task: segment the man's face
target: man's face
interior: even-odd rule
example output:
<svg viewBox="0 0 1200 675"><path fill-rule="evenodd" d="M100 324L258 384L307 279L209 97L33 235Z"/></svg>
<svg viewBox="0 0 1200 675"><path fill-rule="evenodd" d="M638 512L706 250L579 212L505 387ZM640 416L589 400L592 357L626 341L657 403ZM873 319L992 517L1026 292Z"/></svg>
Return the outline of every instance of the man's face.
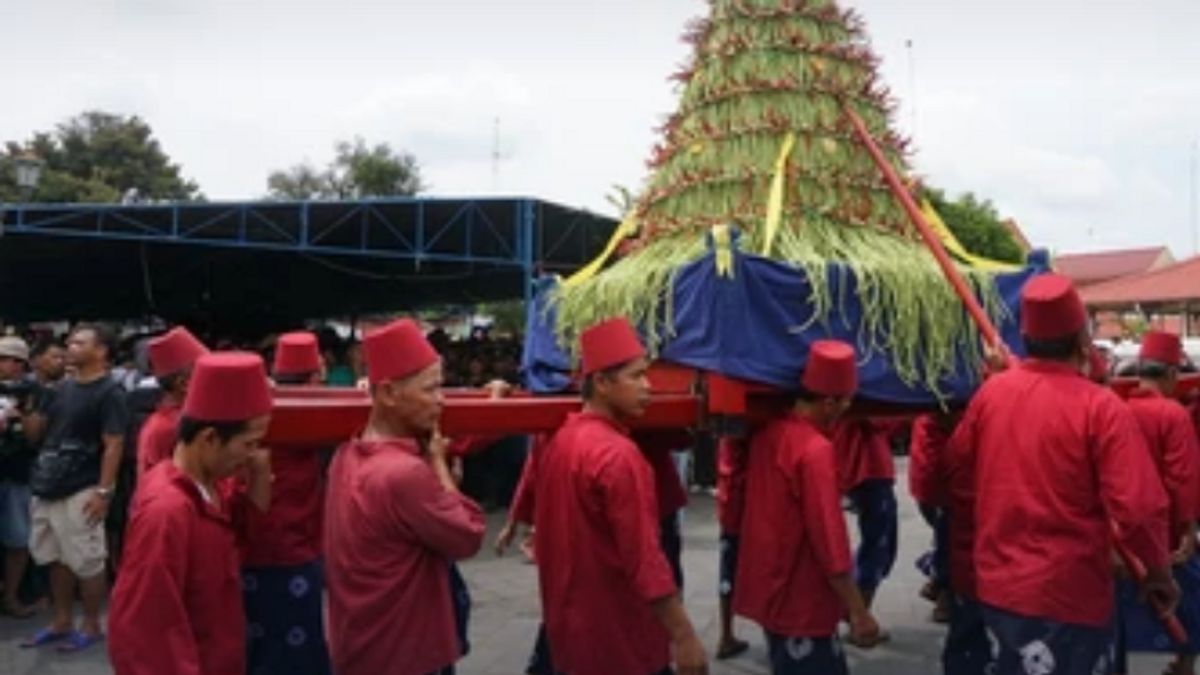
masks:
<svg viewBox="0 0 1200 675"><path fill-rule="evenodd" d="M62 378L64 374L66 365L65 360L65 350L58 346L52 346L36 359L35 364L38 373L45 379L51 381L56 381Z"/></svg>
<svg viewBox="0 0 1200 675"><path fill-rule="evenodd" d="M247 465L252 453L258 449L260 441L266 434L270 419L269 414L250 420L243 431L223 443L213 428L204 429L197 437L196 442L200 449L201 461L209 475L219 478L231 476Z"/></svg>
<svg viewBox="0 0 1200 675"><path fill-rule="evenodd" d="M637 418L643 415L650 401L650 384L647 376L649 361L644 356L626 364L615 372L598 374L594 382L597 395L607 402L617 414L625 418Z"/></svg>
<svg viewBox="0 0 1200 675"><path fill-rule="evenodd" d="M84 329L73 332L68 340L67 354L66 358L67 364L77 369L87 367L99 362L106 350L98 344L96 333L89 329Z"/></svg>
<svg viewBox="0 0 1200 675"><path fill-rule="evenodd" d="M0 356L0 381L7 381L20 379L24 374L24 362L14 358L5 356Z"/></svg>
<svg viewBox="0 0 1200 675"><path fill-rule="evenodd" d="M443 404L443 365L438 361L416 374L404 379L382 383L376 389L375 398L382 406L389 416L405 428L418 435L427 435L435 429L441 416Z"/></svg>

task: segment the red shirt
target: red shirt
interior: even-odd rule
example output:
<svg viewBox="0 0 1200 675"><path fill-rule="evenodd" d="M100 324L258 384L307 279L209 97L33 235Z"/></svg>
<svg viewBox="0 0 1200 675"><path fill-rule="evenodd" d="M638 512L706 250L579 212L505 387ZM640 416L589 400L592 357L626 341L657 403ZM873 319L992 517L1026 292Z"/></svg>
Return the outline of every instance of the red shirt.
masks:
<svg viewBox="0 0 1200 675"><path fill-rule="evenodd" d="M721 533L725 535L738 535L741 530L741 523L744 510L747 460L745 441L728 437L721 437L717 447L717 468L716 501Z"/></svg>
<svg viewBox="0 0 1200 675"><path fill-rule="evenodd" d="M1095 385L1067 365L1033 359L988 379L973 399L950 444L954 464L974 467L975 509L974 561L980 601L1023 616L1098 627L1108 625L1113 607L1110 518L1117 523L1124 544L1150 568L1167 565L1166 497L1132 413L1111 391Z"/></svg>
<svg viewBox="0 0 1200 675"><path fill-rule="evenodd" d="M509 516L511 521L529 524L533 524L537 475L543 449L549 439L544 434L532 437L526 459L523 465L522 472L511 502Z"/></svg>
<svg viewBox="0 0 1200 675"><path fill-rule="evenodd" d="M843 492L847 492L869 479L895 480L895 465L889 442L888 428L866 419L846 419L836 423L832 431L831 438L835 451L839 484Z"/></svg>
<svg viewBox="0 0 1200 675"><path fill-rule="evenodd" d="M535 517L537 532L535 542L544 618L556 668L572 675L644 675L664 669L670 662L669 638L649 605L677 592L672 573L661 549L653 473L647 460L622 427L607 418L586 412L571 415L543 451L537 478Z"/></svg>
<svg viewBox="0 0 1200 675"><path fill-rule="evenodd" d="M137 451L137 474L139 478L151 468L162 461L172 458L178 439L178 424L181 412L180 406L175 403L163 403L146 419L138 434Z"/></svg>
<svg viewBox="0 0 1200 675"><path fill-rule="evenodd" d="M909 487L911 495L917 503L926 506L944 506L946 499L942 464L946 445L949 440L953 428L935 414L920 415L914 422L910 443L909 474Z"/></svg>
<svg viewBox="0 0 1200 675"><path fill-rule="evenodd" d="M170 462L161 462L145 475L133 501L121 567L110 603L108 647L113 667L118 675L226 675L245 672L245 627L235 535L222 504L205 502L195 482Z"/></svg>
<svg viewBox="0 0 1200 675"><path fill-rule="evenodd" d="M475 555L482 544L486 524L480 507L464 496L444 488L412 439L397 439L388 441L350 441L340 447L330 468L325 518L326 571L330 651L335 671L342 675L424 675L453 664L459 657L448 571L449 562Z"/></svg>
<svg viewBox="0 0 1200 675"><path fill-rule="evenodd" d="M244 567L294 566L312 562L320 556L324 499L324 482L321 475L321 464L318 452L310 448L297 449L271 448L271 467L272 475L270 508L265 514L251 508L247 511Z"/></svg>
<svg viewBox="0 0 1200 675"><path fill-rule="evenodd" d="M1133 391L1128 402L1154 460L1170 503L1170 523L1173 545L1184 533L1176 529L1182 524L1196 520L1200 503L1200 445L1191 419L1186 409L1176 401L1164 397L1155 391L1140 388Z"/></svg>
<svg viewBox="0 0 1200 675"><path fill-rule="evenodd" d="M830 577L851 571L850 547L840 500L833 446L810 420L793 414L767 424L751 441L746 488L746 499L733 604L735 612L753 620L770 632L791 637L828 637L834 634L846 608L829 582Z"/></svg>

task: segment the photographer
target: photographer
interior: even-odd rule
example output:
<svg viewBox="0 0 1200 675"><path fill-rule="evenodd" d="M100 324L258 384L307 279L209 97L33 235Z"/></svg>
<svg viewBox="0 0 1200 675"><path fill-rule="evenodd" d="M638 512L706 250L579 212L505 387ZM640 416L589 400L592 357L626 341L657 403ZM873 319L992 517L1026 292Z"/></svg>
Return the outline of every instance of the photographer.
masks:
<svg viewBox="0 0 1200 675"><path fill-rule="evenodd" d="M33 413L37 408L39 387L26 375L29 358L29 347L19 337L7 336L0 338L0 544L3 548L4 598L0 611L15 618L27 618L34 613L34 609L21 603L19 590L29 562L30 510L29 474L35 446L27 437L31 432L38 433L43 420Z"/></svg>

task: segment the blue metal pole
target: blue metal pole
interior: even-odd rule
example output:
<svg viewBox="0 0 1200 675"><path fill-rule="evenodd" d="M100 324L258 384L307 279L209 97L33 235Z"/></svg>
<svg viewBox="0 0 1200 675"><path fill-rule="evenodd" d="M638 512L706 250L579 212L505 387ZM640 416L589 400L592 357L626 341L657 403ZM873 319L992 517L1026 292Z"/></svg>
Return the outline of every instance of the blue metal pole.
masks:
<svg viewBox="0 0 1200 675"><path fill-rule="evenodd" d="M533 257L536 220L535 204L532 200L526 199L520 202L518 206L518 238L520 245L518 250L521 257L523 276L523 291L524 309L527 314L534 302L534 277L536 272Z"/></svg>

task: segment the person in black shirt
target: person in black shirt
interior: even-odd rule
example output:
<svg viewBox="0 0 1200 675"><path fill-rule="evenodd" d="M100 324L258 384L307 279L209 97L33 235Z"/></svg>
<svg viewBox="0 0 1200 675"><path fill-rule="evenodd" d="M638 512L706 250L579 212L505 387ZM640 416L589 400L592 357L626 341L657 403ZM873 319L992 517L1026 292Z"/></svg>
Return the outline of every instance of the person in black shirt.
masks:
<svg viewBox="0 0 1200 675"><path fill-rule="evenodd" d="M101 640L100 613L107 589L105 520L115 488L128 418L124 391L110 375L110 359L116 347L115 334L106 326L81 323L69 337L67 360L75 376L62 382L46 404L47 432L29 478L33 495L30 552L37 563L50 565L53 623L22 644L30 648L61 641L60 651L79 651ZM83 602L84 618L81 629L75 630L73 606L77 582Z"/></svg>

